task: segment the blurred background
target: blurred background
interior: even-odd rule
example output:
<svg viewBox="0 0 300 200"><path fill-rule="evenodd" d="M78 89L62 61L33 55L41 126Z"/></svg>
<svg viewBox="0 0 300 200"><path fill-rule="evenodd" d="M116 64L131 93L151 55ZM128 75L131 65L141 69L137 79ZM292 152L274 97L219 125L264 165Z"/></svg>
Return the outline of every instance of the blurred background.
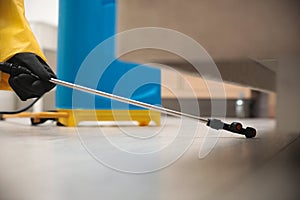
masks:
<svg viewBox="0 0 300 200"><path fill-rule="evenodd" d="M292 0L283 1L277 0L254 0L250 1L244 0L230 0L226 1L208 0L166 0L162 1L156 0L129 0L125 1L118 1L118 22L117 28L118 32L140 27L162 27L171 29L181 32L194 39L206 49L216 63L224 81L226 96L214 97L219 100L227 99L227 117L277 118L277 122L284 124L280 127L291 127L291 130L298 130L296 120L286 120L286 113L290 113L292 118L297 117L293 113L300 110L298 104L299 96L298 81L295 74L299 74L298 60L300 44L299 5L298 1ZM162 85L171 86L180 99L188 101L193 97L187 90L181 76L191 84L197 96L202 116L209 116L211 98L204 81L191 65L181 58L170 53L157 50L145 49L132 52L121 57L122 60L133 61L143 63L159 63L167 65L183 73L179 75L169 70L162 70ZM47 58L50 65L55 69L56 64L58 14L58 0L25 0L26 10L26 15ZM173 109L180 109L175 97L165 86L162 91L163 106ZM54 90L43 99L45 100L36 110L45 110L54 109ZM0 98L11 98L8 104L1 104L1 109L13 109L24 106L24 102L20 102L13 95ZM121 49L131 42L118 40L117 48ZM290 77L288 86L285 77Z"/></svg>
<svg viewBox="0 0 300 200"><path fill-rule="evenodd" d="M124 55L119 59L141 63L160 63L155 67L168 66L171 70L162 67L162 100L163 106L180 111L178 98L188 104L196 95L202 117L211 115L211 101L227 101L227 117L237 118L246 125L255 127L258 131L257 137L246 140L243 136L223 131L221 134L207 135L208 127L200 125L198 130L188 124L180 124L178 118L171 118L161 127L115 126L87 126L73 128L56 126L49 124L33 127L18 121L0 121L0 199L97 199L101 197L105 199L265 199L299 199L300 133L299 119L300 107L300 0L119 0L117 6L117 31L121 32L135 28L148 27L163 27L183 33L201 44L214 60L224 82L215 82L216 77L209 73L211 90L223 84L226 95L219 94L211 97L205 80L190 63L180 57L169 52L152 49L141 49ZM87 137L88 141L107 156L121 162L125 159L105 145L106 140L96 131L102 130L133 152L144 152L153 146L159 147L167 142L172 142L179 128L185 133L195 133L193 142L180 158L166 168L153 173L135 174L121 173L96 162L78 135L79 129ZM27 18L51 66L55 71L57 60L57 40L59 11L58 0L25 0ZM15 110L29 103L19 101L13 92L0 91L0 110ZM55 89L45 96L41 102L34 106L33 111L51 110L55 109ZM152 166L148 164L167 160L162 153L157 160L141 161L126 160L125 164L136 166ZM117 54L134 41L120 39L117 42ZM212 144L216 144L205 159L199 154L211 148ZM175 147L168 153L179 152L180 145ZM144 145L145 139L159 139ZM101 0L109 5L115 0ZM167 37L158 39L171 43ZM18 198L5 198L6 196L18 196ZM178 42L178 50L184 44ZM189 137L185 135L179 138L183 140ZM161 135L153 135L153 130ZM145 137L148 131L152 136ZM190 84L194 92L190 93ZM133 138L131 133L138 133ZM195 52L184 52L191 55ZM86 2L78 0L82 5ZM191 112L196 108L190 107Z"/></svg>

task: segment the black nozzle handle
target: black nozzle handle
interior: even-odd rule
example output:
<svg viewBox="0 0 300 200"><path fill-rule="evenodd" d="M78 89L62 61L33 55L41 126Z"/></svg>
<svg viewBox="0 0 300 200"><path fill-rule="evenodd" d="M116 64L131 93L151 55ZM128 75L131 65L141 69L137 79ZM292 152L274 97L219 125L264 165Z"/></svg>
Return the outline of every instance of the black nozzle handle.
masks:
<svg viewBox="0 0 300 200"><path fill-rule="evenodd" d="M10 74L11 73L11 69L13 65L13 64L5 62L0 62L0 71L4 72L5 73Z"/></svg>
<svg viewBox="0 0 300 200"><path fill-rule="evenodd" d="M255 129L251 127L243 128L242 124L238 122L234 122L230 124L227 124L221 121L222 120L214 119L209 119L207 123L207 127L208 126L214 129L219 130L221 129L229 131L235 133L239 134L244 135L248 138L252 138L256 136L256 129Z"/></svg>
<svg viewBox="0 0 300 200"><path fill-rule="evenodd" d="M40 78L34 74L28 69L22 66L13 64L12 63L4 62L0 62L0 71L1 71L8 74L12 75L13 74L21 74L19 73L29 74L33 76L38 79Z"/></svg>

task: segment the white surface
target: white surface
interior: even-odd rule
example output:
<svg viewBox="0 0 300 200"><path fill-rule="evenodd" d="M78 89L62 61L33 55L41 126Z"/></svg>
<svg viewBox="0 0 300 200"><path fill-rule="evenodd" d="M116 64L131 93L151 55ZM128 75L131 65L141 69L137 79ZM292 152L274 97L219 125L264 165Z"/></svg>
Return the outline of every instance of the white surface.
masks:
<svg viewBox="0 0 300 200"><path fill-rule="evenodd" d="M16 108L16 95L11 91L0 90L0 111L4 111L15 110Z"/></svg>
<svg viewBox="0 0 300 200"><path fill-rule="evenodd" d="M25 13L29 21L32 22L32 21L39 22L48 23L57 26L58 22L58 0L25 0Z"/></svg>
<svg viewBox="0 0 300 200"><path fill-rule="evenodd" d="M36 39L37 39L40 46L40 47L43 51L48 50L55 52L57 51L57 43L58 33L57 26L45 23L44 23L32 21L30 23L31 28L35 35Z"/></svg>
<svg viewBox="0 0 300 200"><path fill-rule="evenodd" d="M203 159L198 158L199 148L205 138L203 134L208 128L200 124L193 143L181 158L168 167L156 172L136 175L119 172L107 167L96 160L89 153L78 136L78 130L85 139L85 142L89 142L110 158L122 161L126 159L105 146L105 137L98 133L102 131L114 141L124 147L141 153L155 147L158 143L145 140L133 140L124 132L143 137L155 132L161 127L139 127L128 124L119 127L115 125L88 126L75 128L57 127L50 123L36 127L31 127L27 121L22 119L0 122L0 199L44 200L85 199L93 200L100 199L116 200L120 199L167 200L231 199L299 199L299 139L299 134L277 134L274 130L275 124L273 120L242 120L245 125L254 125L258 130L257 138L248 140L243 137L222 131L219 140L211 153ZM178 119L169 118L157 138L161 145L173 138L180 124ZM163 156L156 160L149 160L145 162L127 161L130 165L147 166L158 161L163 161L167 158ZM213 135L208 138L212 140L219 135ZM195 130L190 129L186 134ZM181 136L182 141L187 137ZM189 127L183 127L188 131Z"/></svg>

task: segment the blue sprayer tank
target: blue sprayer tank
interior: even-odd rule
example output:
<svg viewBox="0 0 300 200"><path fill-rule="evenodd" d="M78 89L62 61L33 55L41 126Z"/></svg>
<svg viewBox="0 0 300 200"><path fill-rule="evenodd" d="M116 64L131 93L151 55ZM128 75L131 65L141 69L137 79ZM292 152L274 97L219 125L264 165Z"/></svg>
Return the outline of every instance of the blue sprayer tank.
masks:
<svg viewBox="0 0 300 200"><path fill-rule="evenodd" d="M160 70L147 66L134 63L124 62L115 58L115 40L111 38L110 42L92 56L88 56L92 50L104 41L116 34L116 0L90 0L86 1L78 0L61 0L59 4L58 56L57 71L57 75L59 79L71 82L76 83L76 78L84 62L89 64L79 76L85 78L77 83L110 93L116 94L155 105L161 105L161 77ZM76 100L75 105L72 101L74 96L74 90L58 86L56 92L56 108L61 109L106 110L115 109L120 110L124 109L137 110L144 110L135 106L129 106L122 103L113 103L110 99L94 96L94 104L87 100L90 98L89 94L81 93ZM113 58L113 62L107 66L103 66L103 60L109 60ZM92 77L97 78L99 83L91 82ZM100 70L102 74L97 74Z"/></svg>

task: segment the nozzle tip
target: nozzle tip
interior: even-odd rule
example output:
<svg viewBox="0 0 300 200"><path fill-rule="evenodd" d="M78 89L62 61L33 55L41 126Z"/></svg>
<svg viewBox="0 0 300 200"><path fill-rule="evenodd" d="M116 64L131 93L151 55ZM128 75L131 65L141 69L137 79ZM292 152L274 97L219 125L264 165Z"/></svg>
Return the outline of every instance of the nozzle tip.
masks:
<svg viewBox="0 0 300 200"><path fill-rule="evenodd" d="M256 136L256 129L255 129L251 127L247 127L245 130L244 136L245 134L246 138L252 138Z"/></svg>

